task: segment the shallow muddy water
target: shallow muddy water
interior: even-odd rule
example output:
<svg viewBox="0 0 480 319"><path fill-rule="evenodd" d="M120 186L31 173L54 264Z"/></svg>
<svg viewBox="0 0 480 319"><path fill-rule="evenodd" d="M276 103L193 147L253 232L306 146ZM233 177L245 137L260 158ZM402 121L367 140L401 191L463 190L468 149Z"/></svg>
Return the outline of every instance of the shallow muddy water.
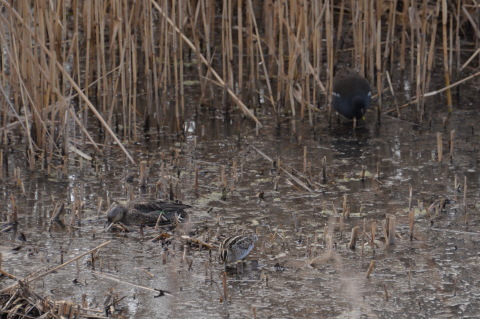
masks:
<svg viewBox="0 0 480 319"><path fill-rule="evenodd" d="M104 297L110 289L121 298L116 308L130 318L322 318L327 317L350 318L393 317L426 318L476 317L480 308L479 241L479 120L478 107L470 102L478 99L478 91L448 114L446 108L431 106L441 101L441 97L428 100L427 118L421 126L385 116L378 126L373 110L368 113L366 121L353 130L350 122L340 121L327 126L323 113L318 115L319 124L313 129L309 124L284 120L278 129L271 126L268 111L259 111L258 116L266 125L257 136L253 123L236 116L226 121L221 114L208 111L186 118L184 136L178 137L167 129L159 133L152 130L149 138L126 146L137 163L145 160L149 169L147 188L139 187L139 167L131 165L120 150L112 144L94 164L79 161L71 155L69 168L65 174L27 171L22 141L14 141L16 146L8 156L8 170L1 187L2 219L11 211L10 196L14 196L19 209L17 229L1 232L2 269L20 279L32 273L41 273L108 241L95 257L87 256L31 283L31 288L40 295L82 303L83 294L87 307L102 310ZM130 232L106 231L106 213L109 201L145 197L168 198L171 179L174 197L190 205L191 222L180 226L178 230L129 227ZM219 239L243 232L256 231L260 239L240 271L227 271L227 294L225 302L222 281L223 266L218 261L218 252L199 249L179 237L184 234L218 245ZM65 225L72 220L71 203L77 200L83 202L82 219L71 226L52 225L49 221L56 202L66 202ZM385 245L384 222L387 215L396 215L396 245ZM414 239L410 240L408 213L410 186L412 190L412 208L415 212ZM355 250L348 249L351 229L360 225L360 239ZM14 167L21 167L25 194L12 178ZM443 133L443 161L438 163L437 133ZM372 222L376 222L376 246L372 249L368 237ZM452 129L455 133L453 160L449 158L449 140ZM155 298L157 293L147 289L163 289L174 295ZM450 200L443 210L432 203L443 198ZM14 280L2 276L1 289L14 284ZM162 233L173 235L165 242L152 240ZM376 266L368 279L365 275L372 259ZM322 158L326 163L326 181L322 176ZM350 216L343 216L344 196ZM194 186L196 169L198 173L198 188ZM326 240L330 235L333 240L331 248ZM304 152L308 169L304 173ZM455 175L459 186L455 189Z"/></svg>

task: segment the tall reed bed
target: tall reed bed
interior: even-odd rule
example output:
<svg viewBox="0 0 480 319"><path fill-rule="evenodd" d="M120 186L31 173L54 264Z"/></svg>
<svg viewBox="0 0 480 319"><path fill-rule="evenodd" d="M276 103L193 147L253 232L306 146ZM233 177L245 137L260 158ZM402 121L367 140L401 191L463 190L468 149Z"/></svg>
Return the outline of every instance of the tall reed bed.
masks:
<svg viewBox="0 0 480 319"><path fill-rule="evenodd" d="M332 81L336 68L348 65L367 77L377 92L377 114L393 111L400 116L403 109L397 105L392 109L385 105L383 97L387 87L394 93L389 74L394 81L406 80L414 90L414 118L421 123L425 113L425 98L445 90L445 108L454 109L450 88L457 84L461 74L467 74L465 81L479 75L473 71L479 64L480 10L473 0L456 1L436 0L316 1L188 0L173 1L163 0L60 0L56 1L0 0L2 10L0 15L1 121L2 145L7 146L11 134L24 136L30 168L35 169L38 160L49 168L53 158L66 159L69 152L89 160L84 148L101 150L107 143L116 142L133 162L122 143L138 140L139 122L146 129L168 125L181 132L187 108L208 106L220 109L227 113L239 109L260 128L268 121L278 122L284 114L314 124L316 120L329 118ZM190 103L185 102L185 87L198 82L198 96L188 96ZM432 74L434 70L444 73L444 85L435 84L432 91ZM266 108L268 116L256 117L258 107ZM99 127L101 134L91 134L94 127ZM144 95L142 106L138 97ZM315 116L321 112L328 116Z"/></svg>

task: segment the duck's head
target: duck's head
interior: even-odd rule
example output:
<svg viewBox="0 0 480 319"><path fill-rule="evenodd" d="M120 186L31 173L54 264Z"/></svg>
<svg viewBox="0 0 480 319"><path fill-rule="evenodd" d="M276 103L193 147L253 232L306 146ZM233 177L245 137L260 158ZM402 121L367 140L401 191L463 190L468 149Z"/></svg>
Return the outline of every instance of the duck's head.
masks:
<svg viewBox="0 0 480 319"><path fill-rule="evenodd" d="M114 223L122 221L125 217L127 212L127 208L118 204L114 203L109 209L107 213L107 218L109 223Z"/></svg>

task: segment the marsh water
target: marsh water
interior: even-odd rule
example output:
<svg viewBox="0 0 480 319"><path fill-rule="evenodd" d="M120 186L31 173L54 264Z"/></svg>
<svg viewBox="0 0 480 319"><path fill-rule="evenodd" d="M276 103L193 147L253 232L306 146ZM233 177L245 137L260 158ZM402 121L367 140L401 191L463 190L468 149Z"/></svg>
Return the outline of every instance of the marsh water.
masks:
<svg viewBox="0 0 480 319"><path fill-rule="evenodd" d="M176 133L168 115L161 130L152 129L135 143L123 141L138 165L131 164L116 144L106 145L104 154L90 163L70 153L66 170L28 170L24 142L13 135L0 192L2 220L12 211L11 195L18 206L18 227L1 233L2 269L20 279L35 273L39 274L106 242L111 241L93 257L89 255L29 284L36 293L55 300L71 300L88 308L97 308L103 316L104 298L110 292L119 298L115 310L130 318L389 318L427 318L476 317L480 309L479 234L479 124L478 79L464 87L452 113L448 113L442 95L427 100L425 121L415 125L415 104L402 110L402 120L384 114L379 124L372 109L354 130L351 122L334 119L329 124L321 108L314 125L284 117L277 128L268 107L259 108L256 114L265 127L257 131L252 122L238 114L227 117L220 111L198 107L192 97L181 135ZM126 201L132 198L168 198L172 197L190 205L190 221L173 230L131 227L126 231L107 229L105 213L111 200ZM222 279L224 268L218 261L218 251L200 248L180 236L185 235L215 245L226 236L254 231L260 236L257 245L239 269L229 269L226 274L226 297ZM396 216L394 245L386 245L384 226L387 215ZM52 224L50 220L55 204L66 203L63 225ZM138 163L146 161L148 176L146 187L140 187ZM351 229L360 225L360 237L355 250L349 248ZM82 204L81 217L72 218L72 204L76 201ZM415 213L414 236L410 237L409 204ZM25 193L13 177L15 168L20 168ZM439 161L437 134L442 133L443 159ZM375 246L370 245L371 226L376 222ZM14 280L2 276L1 289L14 284ZM451 158L449 140L454 129L454 150ZM376 266L367 279L366 272L373 259ZM167 290L171 295L156 297L159 293L151 289ZM447 198L445 207L435 203Z"/></svg>

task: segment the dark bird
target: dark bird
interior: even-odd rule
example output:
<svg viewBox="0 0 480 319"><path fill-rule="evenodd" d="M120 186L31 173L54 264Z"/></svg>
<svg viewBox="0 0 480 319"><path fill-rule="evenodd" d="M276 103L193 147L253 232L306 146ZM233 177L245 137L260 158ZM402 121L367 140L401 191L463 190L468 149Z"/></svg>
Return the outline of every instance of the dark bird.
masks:
<svg viewBox="0 0 480 319"><path fill-rule="evenodd" d="M340 114L349 119L353 119L354 118L359 119L363 118L367 110L371 105L371 88L367 80L354 71L349 69L345 69L338 72L333 80L332 101L333 108Z"/></svg>
<svg viewBox="0 0 480 319"><path fill-rule="evenodd" d="M175 202L166 202L158 200L151 200L147 201L135 201L129 202L126 206L116 203L113 204L109 209L107 213L108 222L115 223L119 222L130 225L138 225L155 226L158 220L158 225L171 225L182 222L188 218L188 214L183 210L192 206L190 206Z"/></svg>

